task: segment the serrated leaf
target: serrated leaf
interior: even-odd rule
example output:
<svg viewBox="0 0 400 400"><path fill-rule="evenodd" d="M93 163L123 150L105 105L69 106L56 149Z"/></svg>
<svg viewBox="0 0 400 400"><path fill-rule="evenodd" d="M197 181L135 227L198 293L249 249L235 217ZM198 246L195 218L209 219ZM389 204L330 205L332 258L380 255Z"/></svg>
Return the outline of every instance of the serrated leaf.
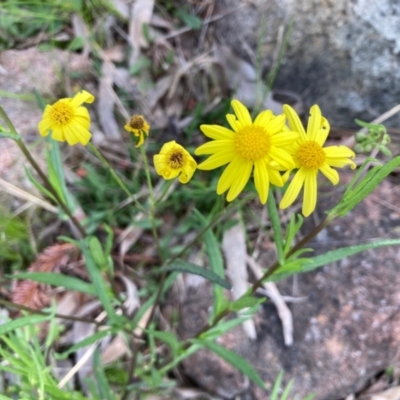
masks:
<svg viewBox="0 0 400 400"><path fill-rule="evenodd" d="M228 282L212 271L199 266L180 259L178 259L173 261L173 263L167 266L160 269L161 272L168 271L176 271L189 273L201 276L210 281L227 289L231 289L231 285Z"/></svg>
<svg viewBox="0 0 400 400"><path fill-rule="evenodd" d="M245 359L234 352L223 347L211 341L199 339L189 339L192 343L200 345L212 351L241 372L263 389L265 390L266 388L264 383L260 377L250 364Z"/></svg>
<svg viewBox="0 0 400 400"><path fill-rule="evenodd" d="M11 278L16 279L25 279L29 280L59 287L63 287L63 288L93 295L97 294L96 293L92 284L85 282L80 279L66 275L58 273L48 272L26 272L10 276Z"/></svg>

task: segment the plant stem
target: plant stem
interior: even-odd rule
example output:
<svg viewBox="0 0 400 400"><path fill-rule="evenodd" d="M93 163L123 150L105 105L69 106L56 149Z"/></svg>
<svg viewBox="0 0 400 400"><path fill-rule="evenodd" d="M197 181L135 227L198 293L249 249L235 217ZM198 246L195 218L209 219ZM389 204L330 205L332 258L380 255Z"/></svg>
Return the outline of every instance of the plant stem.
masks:
<svg viewBox="0 0 400 400"><path fill-rule="evenodd" d="M117 174L108 161L96 147L90 142L87 145L97 157L105 166L111 174L112 176L121 188L127 195L128 197L132 199L135 204L143 213L147 214L147 211L130 192L129 190L118 175Z"/></svg>
<svg viewBox="0 0 400 400"><path fill-rule="evenodd" d="M335 219L337 215L331 214L326 217L324 221L323 221L293 247L288 253L286 257L290 256L300 249L320 232L324 229ZM253 294L257 289L261 287L264 281L269 277L277 270L278 270L281 265L277 260L273 265L269 267L260 279L259 279L251 286L249 294Z"/></svg>

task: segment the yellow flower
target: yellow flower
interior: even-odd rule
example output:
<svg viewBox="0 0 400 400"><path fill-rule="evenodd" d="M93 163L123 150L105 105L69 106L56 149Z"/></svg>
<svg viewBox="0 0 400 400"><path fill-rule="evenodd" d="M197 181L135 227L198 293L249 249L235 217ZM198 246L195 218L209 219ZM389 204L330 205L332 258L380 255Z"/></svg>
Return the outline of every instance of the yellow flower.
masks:
<svg viewBox="0 0 400 400"><path fill-rule="evenodd" d="M317 196L317 175L320 170L335 186L339 181L339 173L331 167L341 168L348 164L354 169L357 165L349 158L354 158L355 154L352 150L345 146L335 146L323 147L329 133L330 126L328 120L321 115L320 108L316 105L312 106L310 110L310 116L306 133L298 116L294 109L288 105L284 105L283 110L289 121L290 128L300 134L299 138L293 145L290 150L298 169L293 179L283 197L280 204L280 208L284 209L290 206L296 199L303 185L304 185L303 202L302 212L305 217L309 216L314 210L316 206Z"/></svg>
<svg viewBox="0 0 400 400"><path fill-rule="evenodd" d="M144 118L143 116L139 115L133 115L129 120L124 127L128 132L132 132L136 137L139 137L139 141L136 147L140 147L144 142L144 133L148 136L150 128L150 126Z"/></svg>
<svg viewBox="0 0 400 400"><path fill-rule="evenodd" d="M254 168L254 181L261 203L265 204L268 196L269 182L277 186L284 186L279 170L293 169L294 165L292 157L284 148L297 139L298 133L292 132L285 128L285 118L283 114L276 116L269 110L261 112L253 122L247 108L237 100L233 100L231 104L236 115L230 113L225 117L233 130L217 125L201 125L200 129L208 137L215 140L199 146L195 151L195 155L212 154L209 158L199 165L198 169L211 170L229 164L225 169L220 178L217 185L217 194L221 194L229 190L226 201L232 201L241 193L249 179Z"/></svg>
<svg viewBox="0 0 400 400"><path fill-rule="evenodd" d="M154 163L157 173L167 180L175 178L180 174L179 181L184 184L190 180L194 173L197 167L197 163L185 148L173 141L164 144L159 154L154 156Z"/></svg>
<svg viewBox="0 0 400 400"><path fill-rule="evenodd" d="M89 142L92 134L88 131L90 124L90 116L87 108L80 106L84 103L92 103L94 100L94 96L83 89L72 98L62 98L52 105L47 105L44 111L42 119L38 126L41 136L47 136L50 130L52 133L52 139L59 141L67 141L69 145L74 145L78 143L85 145Z"/></svg>

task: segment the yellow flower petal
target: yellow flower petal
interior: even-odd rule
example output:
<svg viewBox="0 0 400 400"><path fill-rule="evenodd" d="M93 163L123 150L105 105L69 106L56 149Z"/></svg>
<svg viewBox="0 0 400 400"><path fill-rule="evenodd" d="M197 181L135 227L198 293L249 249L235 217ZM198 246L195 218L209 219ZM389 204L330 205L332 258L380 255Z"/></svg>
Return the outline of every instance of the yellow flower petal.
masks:
<svg viewBox="0 0 400 400"><path fill-rule="evenodd" d="M304 169L299 169L296 173L292 181L289 185L280 203L279 208L284 209L290 206L296 199L297 198L306 178L306 174Z"/></svg>
<svg viewBox="0 0 400 400"><path fill-rule="evenodd" d="M323 174L328 178L333 185L335 185L339 183L339 175L337 171L332 168L326 163L324 163L324 164L320 169Z"/></svg>
<svg viewBox="0 0 400 400"><path fill-rule="evenodd" d="M327 119L323 117L322 118L321 128L318 131L317 136L316 134L315 141L321 146L323 146L329 134L330 129L330 125Z"/></svg>
<svg viewBox="0 0 400 400"><path fill-rule="evenodd" d="M266 124L270 121L273 116L273 114L271 110L266 110L262 112L255 118L254 125L258 125L262 126Z"/></svg>
<svg viewBox="0 0 400 400"><path fill-rule="evenodd" d="M46 136L48 135L50 130L51 130L51 121L47 118L46 118L39 122L38 128L41 136Z"/></svg>
<svg viewBox="0 0 400 400"><path fill-rule="evenodd" d="M284 182L282 175L280 174L278 170L274 168L268 167L268 174L270 182L276 186L281 187L283 186Z"/></svg>
<svg viewBox="0 0 400 400"><path fill-rule="evenodd" d="M291 155L286 151L281 148L276 147L272 146L269 153L269 156L280 165L285 169L292 169L296 166Z"/></svg>
<svg viewBox="0 0 400 400"><path fill-rule="evenodd" d="M317 197L317 176L318 170L312 170L306 172L305 176L303 201L302 212L305 217L309 216L315 209L316 205Z"/></svg>
<svg viewBox="0 0 400 400"><path fill-rule="evenodd" d="M232 161L235 157L235 153L230 150L225 150L225 151L217 153L216 153L203 162L199 164L198 168L201 170L210 170L215 169L227 164Z"/></svg>
<svg viewBox="0 0 400 400"><path fill-rule="evenodd" d="M232 100L231 105L236 115L240 125L242 127L252 124L252 120L249 112L247 108L238 100Z"/></svg>
<svg viewBox="0 0 400 400"><path fill-rule="evenodd" d="M330 146L324 148L325 153L327 157L332 158L353 158L355 157L355 153L349 148L345 146Z"/></svg>
<svg viewBox="0 0 400 400"><path fill-rule="evenodd" d="M82 90L75 95L74 98L71 99L71 103L72 107L78 107L82 105L84 103L92 103L94 100L94 96L88 92L84 90Z"/></svg>
<svg viewBox="0 0 400 400"><path fill-rule="evenodd" d="M321 127L322 121L322 117L320 109L318 105L313 105L310 110L310 117L308 122L307 131L308 139L314 141Z"/></svg>
<svg viewBox="0 0 400 400"><path fill-rule="evenodd" d="M241 128L241 125L237 119L235 115L231 114L227 114L226 117L226 118L228 122L231 126L235 133L236 132Z"/></svg>
<svg viewBox="0 0 400 400"><path fill-rule="evenodd" d="M260 201L263 205L267 202L269 187L269 182L268 171L264 160L261 160L254 163L254 181L256 189L259 195Z"/></svg>
<svg viewBox="0 0 400 400"><path fill-rule="evenodd" d="M291 144L296 141L299 137L299 133L292 131L286 131L281 133L273 135L271 138L271 145L272 145L276 147L285 147Z"/></svg>
<svg viewBox="0 0 400 400"><path fill-rule="evenodd" d="M283 104L283 110L285 114L287 119L288 119L291 130L298 132L300 135L300 140L306 140L306 134L303 126L298 115L294 109L290 106L285 104L284 106Z"/></svg>
<svg viewBox="0 0 400 400"><path fill-rule="evenodd" d="M286 118L284 114L281 114L275 117L270 120L266 129L270 135L274 135L282 131L285 124L285 122Z"/></svg>
<svg viewBox="0 0 400 400"><path fill-rule="evenodd" d="M206 136L212 139L219 140L232 140L234 135L234 132L226 128L216 125L202 125L201 124L200 129L204 134Z"/></svg>
<svg viewBox="0 0 400 400"><path fill-rule="evenodd" d="M246 185L250 177L253 167L253 163L248 161L244 162L239 171L231 186L227 195L227 201L229 202L235 199L242 191Z"/></svg>
<svg viewBox="0 0 400 400"><path fill-rule="evenodd" d="M244 162L244 160L237 156L230 163L225 169L219 179L217 186L217 194L221 194L228 190L237 176L237 174L241 167Z"/></svg>
<svg viewBox="0 0 400 400"><path fill-rule="evenodd" d="M64 131L64 128L60 127L55 127L52 131L52 139L59 141L65 142L66 138Z"/></svg>
<svg viewBox="0 0 400 400"><path fill-rule="evenodd" d="M223 151L230 149L233 153L234 149L233 142L232 140L215 140L210 142L209 142L202 145L198 147L195 151L196 156L197 155L210 154L221 152L225 152Z"/></svg>

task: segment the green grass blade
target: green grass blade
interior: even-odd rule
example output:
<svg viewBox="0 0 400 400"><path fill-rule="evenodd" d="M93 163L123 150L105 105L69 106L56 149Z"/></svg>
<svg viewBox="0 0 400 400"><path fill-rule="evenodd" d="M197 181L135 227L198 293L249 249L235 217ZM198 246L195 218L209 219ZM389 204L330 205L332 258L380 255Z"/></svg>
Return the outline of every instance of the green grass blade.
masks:
<svg viewBox="0 0 400 400"><path fill-rule="evenodd" d="M225 348L225 347L219 345L214 342L206 340L198 339L190 339L192 343L200 345L212 351L241 372L263 389L266 389L265 384L257 373L249 363L245 359L234 352Z"/></svg>
<svg viewBox="0 0 400 400"><path fill-rule="evenodd" d="M33 324L33 325L41 323L46 321L53 317L51 316L53 315L28 315L30 316L21 317L17 319L8 322L2 325L0 325L0 335L4 335L4 334L15 330L16 329L29 325Z"/></svg>
<svg viewBox="0 0 400 400"><path fill-rule="evenodd" d="M210 281L214 283L227 289L231 289L231 285L214 272L199 266L185 261L180 259L175 260L169 265L160 269L159 272L170 271L176 271L189 273L201 276Z"/></svg>
<svg viewBox="0 0 400 400"><path fill-rule="evenodd" d="M72 290L92 295L97 295L93 285L85 282L78 278L77 278L62 274L50 272L25 272L10 276L11 278L21 280L29 280L46 284L58 287L62 287L69 290Z"/></svg>

